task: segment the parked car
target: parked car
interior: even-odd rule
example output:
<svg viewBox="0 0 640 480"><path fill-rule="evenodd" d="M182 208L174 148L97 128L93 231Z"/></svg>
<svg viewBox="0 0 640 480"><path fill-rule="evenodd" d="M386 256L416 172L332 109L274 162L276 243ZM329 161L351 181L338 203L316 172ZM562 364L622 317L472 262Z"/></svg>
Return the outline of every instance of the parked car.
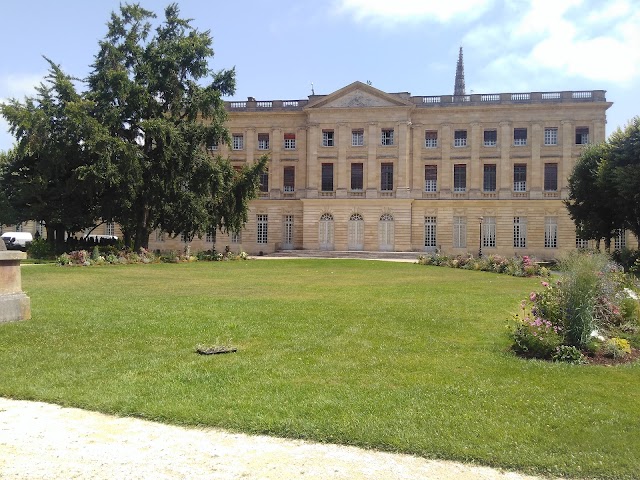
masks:
<svg viewBox="0 0 640 480"><path fill-rule="evenodd" d="M28 232L6 232L0 235L6 246L7 250L19 250L26 251L27 248L33 240L32 234Z"/></svg>

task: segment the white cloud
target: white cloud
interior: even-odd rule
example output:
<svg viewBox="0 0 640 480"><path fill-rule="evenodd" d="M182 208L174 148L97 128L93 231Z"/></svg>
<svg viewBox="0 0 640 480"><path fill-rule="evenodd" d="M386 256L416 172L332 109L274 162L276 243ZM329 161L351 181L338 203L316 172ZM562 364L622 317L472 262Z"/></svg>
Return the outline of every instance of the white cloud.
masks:
<svg viewBox="0 0 640 480"><path fill-rule="evenodd" d="M519 19L498 25L476 27L465 36L464 44L476 49L478 55L485 55L490 59L485 68L486 75L508 76L518 80L543 76L556 81L560 78L575 78L607 84L629 85L640 77L640 12L640 4L632 4L630 0L618 0L601 9L597 4L598 13L590 13L584 0L571 0L564 2L541 1L535 0L524 10L521 2L509 4L509 13L506 17ZM514 15L518 9L520 16Z"/></svg>
<svg viewBox="0 0 640 480"><path fill-rule="evenodd" d="M415 23L423 21L431 21L439 23L446 23L454 20L460 23L469 23L484 13L495 0L461 0L444 2L436 0L336 0L336 5L339 12L351 15L358 21L367 21L379 25L391 26L403 23Z"/></svg>

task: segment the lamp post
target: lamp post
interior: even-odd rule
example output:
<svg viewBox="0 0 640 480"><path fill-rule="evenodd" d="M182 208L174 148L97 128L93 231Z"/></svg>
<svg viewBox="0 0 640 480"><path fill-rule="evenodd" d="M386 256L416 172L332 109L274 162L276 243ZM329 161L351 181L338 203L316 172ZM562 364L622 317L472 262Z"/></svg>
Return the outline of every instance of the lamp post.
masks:
<svg viewBox="0 0 640 480"><path fill-rule="evenodd" d="M483 221L484 219L481 215L479 218L479 258L483 257L482 256L482 233Z"/></svg>

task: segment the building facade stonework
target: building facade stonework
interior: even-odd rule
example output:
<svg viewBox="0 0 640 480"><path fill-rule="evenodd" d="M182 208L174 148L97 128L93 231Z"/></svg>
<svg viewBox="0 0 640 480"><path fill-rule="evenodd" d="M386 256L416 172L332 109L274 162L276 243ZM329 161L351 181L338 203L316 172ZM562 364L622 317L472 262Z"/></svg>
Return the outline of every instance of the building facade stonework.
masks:
<svg viewBox="0 0 640 480"><path fill-rule="evenodd" d="M605 141L606 110L611 106L602 90L436 96L412 96L408 93L387 93L360 82L355 82L331 94L311 96L306 100L228 102L228 127L233 139L231 145L211 145L211 152L228 156L235 167L250 163L264 153L270 156L268 172L262 179L259 197L250 204L249 222L240 233L229 235L219 233L191 242L194 249L227 247L255 254L291 249L357 251L441 251L445 253L476 253L508 255L533 255L539 259L556 258L560 253L578 247L575 226L562 202L568 196L567 179L585 144ZM178 248L176 240L151 238L150 247L159 249Z"/></svg>

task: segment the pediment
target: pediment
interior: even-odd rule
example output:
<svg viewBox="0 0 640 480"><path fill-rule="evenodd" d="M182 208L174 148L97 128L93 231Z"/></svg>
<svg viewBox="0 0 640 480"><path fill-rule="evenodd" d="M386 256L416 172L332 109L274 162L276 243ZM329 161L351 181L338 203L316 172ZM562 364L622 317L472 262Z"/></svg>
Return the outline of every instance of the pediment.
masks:
<svg viewBox="0 0 640 480"><path fill-rule="evenodd" d="M358 82L354 83L320 99L308 105L306 108L348 108L371 107L386 107L413 106L410 102L393 95L388 94L369 85Z"/></svg>

